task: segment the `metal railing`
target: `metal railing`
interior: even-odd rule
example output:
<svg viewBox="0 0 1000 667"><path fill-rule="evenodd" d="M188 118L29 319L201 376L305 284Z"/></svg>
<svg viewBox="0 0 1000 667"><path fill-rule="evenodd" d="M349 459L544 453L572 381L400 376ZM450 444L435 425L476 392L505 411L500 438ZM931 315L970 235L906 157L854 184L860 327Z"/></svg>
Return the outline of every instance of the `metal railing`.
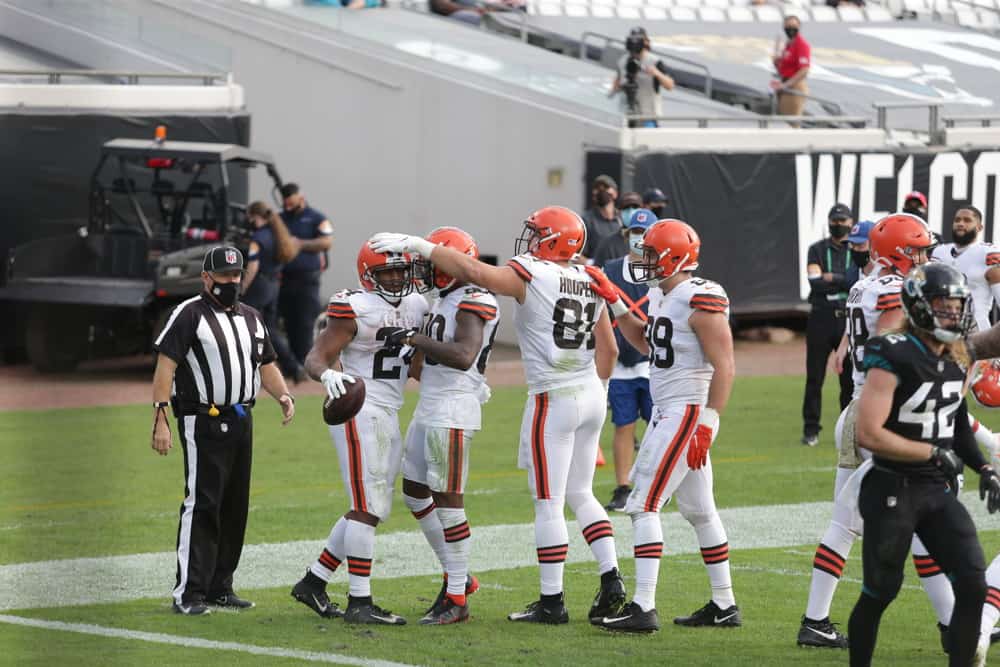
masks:
<svg viewBox="0 0 1000 667"><path fill-rule="evenodd" d="M956 127L956 123L979 123L982 128L990 128L994 122L1000 123L1000 115L963 115L961 116L946 116L941 119L945 128L952 128Z"/></svg>
<svg viewBox="0 0 1000 667"><path fill-rule="evenodd" d="M653 116L637 114L630 114L625 116L625 123L634 122L639 123L653 121L658 123L691 122L695 123L698 128L703 129L709 127L709 123L729 123L756 124L759 129L769 129L772 124L782 124L799 123L810 126L801 129L824 129L833 124L845 124L858 129L866 129L870 122L869 118L861 116L845 116L823 117L799 115L769 116L756 115L752 116L709 116L701 115L679 116ZM632 129L644 129L639 126Z"/></svg>
<svg viewBox="0 0 1000 667"><path fill-rule="evenodd" d="M0 76L17 76L45 78L49 84L61 84L63 77L92 78L111 78L123 80L128 85L138 85L141 79L190 80L201 80L204 86L212 86L218 81L225 83L232 83L232 73L206 73L200 72L184 73L176 72L164 73L94 70L40 70L0 69Z"/></svg>
<svg viewBox="0 0 1000 667"><path fill-rule="evenodd" d="M888 129L887 117L889 109L915 109L926 108L928 111L928 131L933 142L939 130L939 125L940 107L946 103L943 101L915 101L911 102L907 101L890 101L888 102L876 102L872 104L876 111L877 118L876 123L877 127L884 130Z"/></svg>
<svg viewBox="0 0 1000 667"><path fill-rule="evenodd" d="M702 63L674 55L660 50L650 49L650 52L667 59L677 62L694 69L704 74L705 80L703 88L703 93L707 98L712 99L713 79L710 69ZM613 44L622 46L622 52L626 52L624 40L600 33L588 31L581 34L578 57L582 60L588 60L588 38L597 38L604 41L602 50Z"/></svg>

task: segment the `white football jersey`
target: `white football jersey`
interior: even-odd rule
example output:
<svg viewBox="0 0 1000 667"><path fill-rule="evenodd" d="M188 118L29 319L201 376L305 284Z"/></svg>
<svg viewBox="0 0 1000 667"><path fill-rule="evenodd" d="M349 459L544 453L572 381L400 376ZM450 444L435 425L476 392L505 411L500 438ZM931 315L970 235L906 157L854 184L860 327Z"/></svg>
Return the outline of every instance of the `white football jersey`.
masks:
<svg viewBox="0 0 1000 667"><path fill-rule="evenodd" d="M394 330L402 328L420 328L428 308L426 300L420 294L411 294L401 299L397 305L393 305L377 294L358 290L344 290L333 295L328 303L328 317L353 319L357 327L356 335L341 352L340 357L344 372L363 379L366 387L366 401L396 410L403 405L403 393L413 352L412 348L406 346L397 354L392 354L383 348L385 340Z"/></svg>
<svg viewBox="0 0 1000 667"><path fill-rule="evenodd" d="M650 347L650 389L654 403L662 409L673 404L686 404L705 405L714 369L705 357L701 344L688 320L698 310L722 313L729 317L729 302L725 291L718 283L700 278L691 278L677 285L666 295L657 287L650 288L646 337Z"/></svg>
<svg viewBox="0 0 1000 667"><path fill-rule="evenodd" d="M902 307L901 294L903 278L895 273L880 274L886 269L880 267L876 271L856 282L851 288L847 302L848 358L844 361L852 364L852 377L854 385L853 398L857 399L860 395L866 376L862 366L865 344L869 338L879 335L877 328L878 320L885 311Z"/></svg>
<svg viewBox="0 0 1000 667"><path fill-rule="evenodd" d="M498 301L491 292L477 286L467 285L455 288L436 301L432 308L423 333L434 340L445 342L454 342L458 313L468 313L484 319L483 339L477 359L469 369L463 371L438 363L429 356L425 357L420 379L420 397L413 417L425 425L478 431L481 427L481 401L488 393L484 374L488 358L498 327Z"/></svg>
<svg viewBox="0 0 1000 667"><path fill-rule="evenodd" d="M546 392L559 388L583 385L597 378L594 357L595 340L593 330L605 305L605 301L593 293L590 287L591 279L580 265L564 266L524 254L513 258L507 263L527 284L524 304L515 304L515 325L530 395Z"/></svg>
<svg viewBox="0 0 1000 667"><path fill-rule="evenodd" d="M963 273L967 278L972 295L975 318L979 330L984 331L990 327L989 316L993 306L993 297L990 286L986 279L986 273L991 269L1000 265L1000 249L990 243L976 242L962 248L953 243L947 243L937 246L932 254L933 259L949 264Z"/></svg>

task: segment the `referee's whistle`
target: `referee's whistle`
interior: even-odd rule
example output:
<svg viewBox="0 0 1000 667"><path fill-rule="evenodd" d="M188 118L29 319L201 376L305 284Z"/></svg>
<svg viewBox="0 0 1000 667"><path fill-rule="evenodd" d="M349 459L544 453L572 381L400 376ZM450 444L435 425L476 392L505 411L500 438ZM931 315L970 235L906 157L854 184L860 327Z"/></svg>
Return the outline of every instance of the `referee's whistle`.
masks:
<svg viewBox="0 0 1000 667"><path fill-rule="evenodd" d="M208 411L208 415L212 417L216 417L219 416L220 412L217 407L213 404L211 404L209 409Z"/></svg>

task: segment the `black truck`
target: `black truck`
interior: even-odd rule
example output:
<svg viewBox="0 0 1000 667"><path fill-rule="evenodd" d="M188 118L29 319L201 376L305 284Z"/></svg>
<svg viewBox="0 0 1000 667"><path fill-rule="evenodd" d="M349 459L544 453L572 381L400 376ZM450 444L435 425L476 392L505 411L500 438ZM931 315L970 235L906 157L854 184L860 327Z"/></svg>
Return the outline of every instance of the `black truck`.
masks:
<svg viewBox="0 0 1000 667"><path fill-rule="evenodd" d="M0 304L13 314L28 357L38 371L69 372L83 359L141 353L150 350L154 334L162 327L173 305L200 292L201 261L208 246L226 243L245 247L251 234L246 217L249 171L262 168L269 178L272 198L277 202L281 180L271 156L236 144L166 140L158 127L156 139L115 139L105 142L90 181L87 223L73 233L31 240L8 251L5 283L0 288Z"/></svg>

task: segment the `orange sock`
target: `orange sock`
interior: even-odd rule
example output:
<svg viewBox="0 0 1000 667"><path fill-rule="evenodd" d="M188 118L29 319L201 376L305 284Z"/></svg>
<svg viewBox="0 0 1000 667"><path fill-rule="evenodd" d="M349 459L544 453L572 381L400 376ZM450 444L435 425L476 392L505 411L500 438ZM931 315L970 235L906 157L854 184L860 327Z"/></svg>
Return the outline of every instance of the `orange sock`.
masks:
<svg viewBox="0 0 1000 667"><path fill-rule="evenodd" d="M461 595L446 594L446 597L453 602L456 606L466 606L466 595L463 594Z"/></svg>

